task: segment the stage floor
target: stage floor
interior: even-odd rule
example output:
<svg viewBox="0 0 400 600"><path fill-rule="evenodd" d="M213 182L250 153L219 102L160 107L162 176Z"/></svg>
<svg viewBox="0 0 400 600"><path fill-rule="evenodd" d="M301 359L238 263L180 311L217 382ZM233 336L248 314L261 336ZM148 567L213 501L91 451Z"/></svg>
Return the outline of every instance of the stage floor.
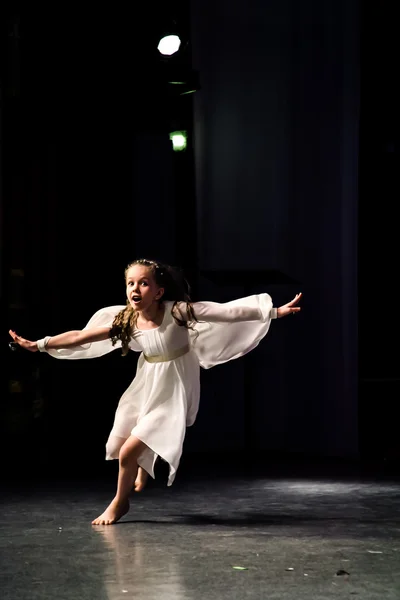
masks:
<svg viewBox="0 0 400 600"><path fill-rule="evenodd" d="M141 494L133 494L130 512L116 525L92 527L91 520L100 514L112 498L115 490L114 476L98 480L39 481L22 486L3 482L1 498L0 549L0 600L126 600L131 597L137 600L250 600L323 600L348 598L400 600L400 482L395 478L366 477L348 474L323 476L299 471L295 474L238 476L210 474L178 478L171 488L152 480Z"/></svg>

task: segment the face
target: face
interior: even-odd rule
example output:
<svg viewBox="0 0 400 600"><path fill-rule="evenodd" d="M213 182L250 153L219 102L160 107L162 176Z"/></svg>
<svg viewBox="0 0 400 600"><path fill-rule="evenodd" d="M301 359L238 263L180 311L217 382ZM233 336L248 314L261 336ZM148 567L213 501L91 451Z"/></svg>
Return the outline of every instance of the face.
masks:
<svg viewBox="0 0 400 600"><path fill-rule="evenodd" d="M159 287L156 283L152 271L148 267L138 264L136 264L129 268L126 275L126 292L129 302L135 309L140 311L147 310L152 304L157 302L162 296L164 289Z"/></svg>

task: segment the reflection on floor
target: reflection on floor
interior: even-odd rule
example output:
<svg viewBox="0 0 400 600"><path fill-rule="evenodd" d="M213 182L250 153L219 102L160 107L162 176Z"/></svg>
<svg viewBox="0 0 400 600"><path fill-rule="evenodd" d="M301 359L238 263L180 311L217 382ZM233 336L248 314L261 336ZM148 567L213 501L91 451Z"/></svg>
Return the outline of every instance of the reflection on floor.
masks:
<svg viewBox="0 0 400 600"><path fill-rule="evenodd" d="M172 488L151 480L142 494L132 494L131 511L117 525L93 527L90 521L103 510L115 491L114 479L30 483L25 488L8 482L1 493L0 554L0 587L2 600L114 600L131 598L149 600L214 600L256 599L321 600L345 598L400 600L400 483L397 479L344 475L319 476L299 471L296 475L204 476L178 478Z"/></svg>

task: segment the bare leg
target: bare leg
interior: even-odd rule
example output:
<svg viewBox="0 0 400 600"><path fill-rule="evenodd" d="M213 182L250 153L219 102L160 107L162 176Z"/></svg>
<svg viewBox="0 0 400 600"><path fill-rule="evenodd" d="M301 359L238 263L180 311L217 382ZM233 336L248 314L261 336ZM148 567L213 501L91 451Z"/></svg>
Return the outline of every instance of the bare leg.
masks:
<svg viewBox="0 0 400 600"><path fill-rule="evenodd" d="M96 519L91 523L94 525L109 525L118 521L129 509L129 496L138 473L138 466L137 459L146 447L144 443L134 436L130 436L122 446L119 453L119 469L117 489L116 495L104 512Z"/></svg>
<svg viewBox="0 0 400 600"><path fill-rule="evenodd" d="M139 466L137 476L135 480L135 484L134 486L135 492L139 492L142 491L146 484L148 478L148 474L143 468Z"/></svg>

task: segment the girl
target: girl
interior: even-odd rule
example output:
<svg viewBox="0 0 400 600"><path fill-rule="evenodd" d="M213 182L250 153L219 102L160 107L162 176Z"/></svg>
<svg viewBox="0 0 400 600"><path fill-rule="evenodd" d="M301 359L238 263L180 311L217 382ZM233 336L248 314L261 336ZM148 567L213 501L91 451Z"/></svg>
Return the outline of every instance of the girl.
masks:
<svg viewBox="0 0 400 600"><path fill-rule="evenodd" d="M300 293L291 301L278 308L273 308L271 296L264 293L224 303L190 301L190 287L179 271L168 265L145 259L139 259L128 265L125 271L127 305L106 307L95 313L83 330L70 331L33 342L25 339L10 330L14 343L32 352L41 351L61 359L78 359L99 357L120 347L124 356L131 350L141 352L138 360L136 376L119 401L113 425L106 446L106 460L119 459L119 470L116 495L104 512L92 524L114 524L129 510L129 498L133 485L136 492L144 488L148 474L154 478L154 461L159 457L169 464L168 485L172 485L180 460L186 428L195 422L199 405L200 387L200 367L209 368L239 357L254 349L269 330L271 320L299 312Z"/></svg>

